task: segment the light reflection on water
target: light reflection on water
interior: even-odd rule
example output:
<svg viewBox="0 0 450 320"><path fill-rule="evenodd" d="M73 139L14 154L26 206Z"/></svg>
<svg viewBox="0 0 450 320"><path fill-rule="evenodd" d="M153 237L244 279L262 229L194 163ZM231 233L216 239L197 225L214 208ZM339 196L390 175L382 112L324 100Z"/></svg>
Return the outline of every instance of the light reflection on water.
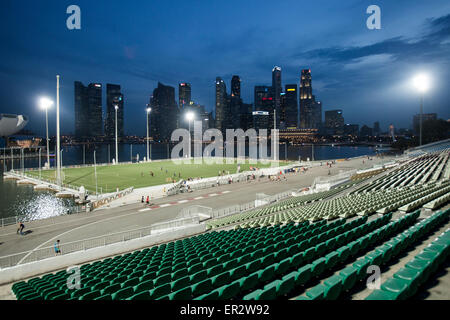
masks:
<svg viewBox="0 0 450 320"><path fill-rule="evenodd" d="M17 185L15 181L4 181L0 177L0 218L14 217L18 215L25 215L28 219L33 220L42 219L67 214L72 208L76 206L72 199L64 199L56 198L53 193L46 191L34 191L33 187L28 185Z"/></svg>

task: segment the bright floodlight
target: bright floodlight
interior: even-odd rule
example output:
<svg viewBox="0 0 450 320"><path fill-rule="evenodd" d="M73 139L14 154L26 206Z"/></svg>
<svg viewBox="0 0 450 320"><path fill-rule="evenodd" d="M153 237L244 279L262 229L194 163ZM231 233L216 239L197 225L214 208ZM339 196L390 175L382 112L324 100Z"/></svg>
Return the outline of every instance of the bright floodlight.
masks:
<svg viewBox="0 0 450 320"><path fill-rule="evenodd" d="M189 122L190 121L194 119L194 114L193 112L190 112L186 113L186 118Z"/></svg>
<svg viewBox="0 0 450 320"><path fill-rule="evenodd" d="M146 109L147 114L148 113L150 113L152 109L149 107Z"/></svg>
<svg viewBox="0 0 450 320"><path fill-rule="evenodd" d="M49 108L53 105L53 101L47 98L44 97L40 99L39 102L40 107L45 110Z"/></svg>
<svg viewBox="0 0 450 320"><path fill-rule="evenodd" d="M118 110L119 108L119 106L117 105L115 105L115 110Z"/></svg>
<svg viewBox="0 0 450 320"><path fill-rule="evenodd" d="M428 76L424 74L419 74L413 79L413 83L416 88L418 91L423 93L427 91L428 90L430 85Z"/></svg>

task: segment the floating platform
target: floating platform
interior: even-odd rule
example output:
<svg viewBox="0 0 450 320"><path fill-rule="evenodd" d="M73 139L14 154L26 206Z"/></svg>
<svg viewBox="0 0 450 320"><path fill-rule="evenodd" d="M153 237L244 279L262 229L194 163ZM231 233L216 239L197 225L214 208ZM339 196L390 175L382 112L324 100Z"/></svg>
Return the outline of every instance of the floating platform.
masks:
<svg viewBox="0 0 450 320"><path fill-rule="evenodd" d="M46 191L57 192L57 190L56 190L50 186L45 184L39 184L34 186L34 190L39 191Z"/></svg>
<svg viewBox="0 0 450 320"><path fill-rule="evenodd" d="M4 175L3 178L5 180L9 180L11 181L16 180L20 180L19 178L14 176L8 175Z"/></svg>
<svg viewBox="0 0 450 320"><path fill-rule="evenodd" d="M36 185L36 183L30 180L26 179L20 179L22 180L18 180L17 183L19 185Z"/></svg>
<svg viewBox="0 0 450 320"><path fill-rule="evenodd" d="M70 192L64 191L62 192L57 192L55 196L59 198L74 198L75 196L76 195Z"/></svg>

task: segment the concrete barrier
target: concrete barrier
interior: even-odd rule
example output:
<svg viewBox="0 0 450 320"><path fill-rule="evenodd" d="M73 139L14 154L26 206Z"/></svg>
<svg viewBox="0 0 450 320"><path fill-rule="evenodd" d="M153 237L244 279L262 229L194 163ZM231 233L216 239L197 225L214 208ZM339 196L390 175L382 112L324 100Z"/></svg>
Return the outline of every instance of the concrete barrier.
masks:
<svg viewBox="0 0 450 320"><path fill-rule="evenodd" d="M112 244L104 246L54 257L34 262L23 264L8 268L0 269L0 285L16 282L28 278L35 277L39 275L56 271L70 267L87 263L88 262L103 259L111 256L118 255L163 243L172 241L180 238L187 237L202 233L206 230L206 224L200 224L183 228L178 228L165 233L161 233L140 238Z"/></svg>

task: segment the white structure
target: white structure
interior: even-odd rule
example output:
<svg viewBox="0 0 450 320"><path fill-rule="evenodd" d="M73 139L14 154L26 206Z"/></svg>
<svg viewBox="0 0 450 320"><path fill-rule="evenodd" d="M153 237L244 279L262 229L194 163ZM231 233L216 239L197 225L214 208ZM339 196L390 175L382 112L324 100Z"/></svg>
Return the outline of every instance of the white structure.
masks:
<svg viewBox="0 0 450 320"><path fill-rule="evenodd" d="M0 114L0 137L5 137L10 136L15 134L24 128L28 122L28 118L26 116L22 115Z"/></svg>

